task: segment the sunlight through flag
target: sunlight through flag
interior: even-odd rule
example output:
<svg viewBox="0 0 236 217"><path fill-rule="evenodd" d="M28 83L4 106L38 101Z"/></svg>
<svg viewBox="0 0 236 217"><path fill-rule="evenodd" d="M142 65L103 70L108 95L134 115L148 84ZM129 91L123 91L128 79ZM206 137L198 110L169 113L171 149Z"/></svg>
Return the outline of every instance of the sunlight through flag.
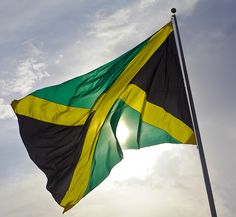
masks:
<svg viewBox="0 0 236 217"><path fill-rule="evenodd" d="M119 122L117 126L116 135L119 142L121 146L121 147L125 146L125 145L130 133L130 130L125 123L125 121L121 121L123 120L119 121Z"/></svg>

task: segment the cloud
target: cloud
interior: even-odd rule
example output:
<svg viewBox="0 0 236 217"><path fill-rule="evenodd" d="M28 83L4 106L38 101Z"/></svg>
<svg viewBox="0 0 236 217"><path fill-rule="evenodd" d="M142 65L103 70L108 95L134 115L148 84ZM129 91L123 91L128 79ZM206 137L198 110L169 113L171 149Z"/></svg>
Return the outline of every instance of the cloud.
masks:
<svg viewBox="0 0 236 217"><path fill-rule="evenodd" d="M159 2L156 0L141 0L139 4L139 8L142 9L152 6L153 4Z"/></svg>
<svg viewBox="0 0 236 217"><path fill-rule="evenodd" d="M30 41L26 41L23 43L24 51L23 56L21 60L18 60L16 66L11 69L10 68L6 71L2 72L0 78L0 119L6 119L14 117L13 111L10 106L11 96L16 94L20 97L25 94L29 93L30 89L31 91L35 85L44 78L49 77L49 73L47 71L46 54L41 49L36 46Z"/></svg>
<svg viewBox="0 0 236 217"><path fill-rule="evenodd" d="M18 66L14 74L15 74L15 78L12 79L14 80L9 81L7 86L10 88L6 91L24 94L28 92L32 89L33 85L35 84L37 80L41 80L43 77L47 77L50 75L45 71L46 67L45 63L39 61L33 57L29 57L21 62Z"/></svg>
<svg viewBox="0 0 236 217"><path fill-rule="evenodd" d="M36 81L40 80L44 77L48 77L49 75L46 71L46 64L37 60L37 59L33 57L30 57L20 62L15 72L15 76L16 76L13 80L9 82L9 91L14 92L18 92L22 94L24 94L31 90Z"/></svg>
<svg viewBox="0 0 236 217"><path fill-rule="evenodd" d="M0 119L5 119L14 117L14 113L10 105L6 104L4 100L5 99L0 98Z"/></svg>
<svg viewBox="0 0 236 217"><path fill-rule="evenodd" d="M0 86L1 93L4 97L4 95L8 95L12 93L18 93L23 94L27 93L32 89L36 82L41 80L42 78L50 76L49 75L46 70L47 66L47 65L44 61L44 56L42 51L30 42L25 42L24 45L27 49L27 57L20 61L12 73L8 72L4 73L5 78L4 78L0 80L1 88Z"/></svg>
<svg viewBox="0 0 236 217"><path fill-rule="evenodd" d="M79 202L75 207L66 214L67 216L74 217L78 216L83 217L102 217L106 216L121 217L119 216L128 217L132 216L139 217L147 216L152 217L154 213L159 216L177 216L186 217L190 216L195 217L210 216L208 204L200 166L196 146L189 146L165 144L135 151L128 151L125 155L124 160L115 167L108 178L100 185ZM61 216L62 208L59 207L45 188L46 178L36 167L29 172L15 171L15 175L1 180L0 190L1 192L0 199L2 203L1 213L5 216L11 217L16 216L32 216L35 212L35 216L56 217ZM233 215L227 207L227 205L220 195L215 195L217 199L217 206L220 210L220 214L225 217L232 217ZM196 212L197 206L202 208ZM19 196L24 194L24 197ZM8 207L11 203L11 208Z"/></svg>
<svg viewBox="0 0 236 217"><path fill-rule="evenodd" d="M56 216L48 213L54 208L54 213L58 213L59 217L61 214L60 207L57 207L57 205L53 200L49 192L45 191L45 176L32 170L31 174L21 173L23 174L15 174L15 176L1 181L1 188L0 186L1 193L0 197L1 203L1 215L10 217L19 216L50 216Z"/></svg>
<svg viewBox="0 0 236 217"><path fill-rule="evenodd" d="M118 10L113 13L109 15L106 15L106 14L103 10L99 11L95 14L95 19L96 21L91 24L89 28L90 30L89 34L93 34L93 36L105 39L105 40L109 39L109 40L113 39L113 40L122 35L127 35L127 27L129 27L129 29L128 33L131 34L133 29L133 25L129 23L129 21L131 14L131 10L128 8L123 8L119 10ZM122 31L125 30L126 30L126 31Z"/></svg>
<svg viewBox="0 0 236 217"><path fill-rule="evenodd" d="M113 4L108 4L105 8L103 4L97 8L95 12L91 13L86 21L80 28L80 32L77 25L74 28L74 36L73 36L63 44L63 47L59 47L50 54L52 56L56 53L57 58L53 58L53 63L59 66L52 66L52 62L47 62L52 73L57 72L55 82L59 81L60 82L90 71L111 60L117 57L138 44L139 43L152 34L165 23L170 20L170 11L171 5L177 4L178 1L161 1L143 0L141 1L130 1L129 3L120 5L116 7L112 7ZM178 4L183 5L178 13L182 14L193 10L198 1L196 0L186 3L186 0L180 0ZM62 59L57 55L63 55ZM138 17L134 15L138 13Z"/></svg>

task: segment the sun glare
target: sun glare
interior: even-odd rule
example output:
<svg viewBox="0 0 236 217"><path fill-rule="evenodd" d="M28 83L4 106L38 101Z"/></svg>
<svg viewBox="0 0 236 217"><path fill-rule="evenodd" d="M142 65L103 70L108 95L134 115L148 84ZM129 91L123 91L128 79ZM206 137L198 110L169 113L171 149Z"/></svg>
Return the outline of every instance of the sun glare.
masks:
<svg viewBox="0 0 236 217"><path fill-rule="evenodd" d="M125 123L125 122L121 120L122 121L119 121L117 128L116 135L120 144L123 146L126 142L126 141L128 138L130 133L129 129Z"/></svg>

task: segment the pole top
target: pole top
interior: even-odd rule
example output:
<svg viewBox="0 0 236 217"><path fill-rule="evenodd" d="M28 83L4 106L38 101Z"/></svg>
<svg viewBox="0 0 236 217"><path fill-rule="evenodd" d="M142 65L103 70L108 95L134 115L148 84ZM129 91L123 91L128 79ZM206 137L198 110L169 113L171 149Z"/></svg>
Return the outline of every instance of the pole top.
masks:
<svg viewBox="0 0 236 217"><path fill-rule="evenodd" d="M176 12L176 8L172 8L171 11L174 15Z"/></svg>

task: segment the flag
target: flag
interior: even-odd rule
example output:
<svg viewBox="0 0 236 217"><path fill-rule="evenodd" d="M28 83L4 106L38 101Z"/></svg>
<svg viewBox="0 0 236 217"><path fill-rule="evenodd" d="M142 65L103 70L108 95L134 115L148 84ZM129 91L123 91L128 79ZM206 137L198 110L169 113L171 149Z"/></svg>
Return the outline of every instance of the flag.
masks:
<svg viewBox="0 0 236 217"><path fill-rule="evenodd" d="M47 87L36 91L21 99L12 101L12 107L18 119L20 134L31 159L47 176L47 188L55 199L66 211L71 208L82 198L102 182L109 174L112 168L123 159L122 149L137 149L163 143L196 144L191 117L175 41L172 24L170 22L150 37L129 51L112 61L88 73L58 85Z"/></svg>

